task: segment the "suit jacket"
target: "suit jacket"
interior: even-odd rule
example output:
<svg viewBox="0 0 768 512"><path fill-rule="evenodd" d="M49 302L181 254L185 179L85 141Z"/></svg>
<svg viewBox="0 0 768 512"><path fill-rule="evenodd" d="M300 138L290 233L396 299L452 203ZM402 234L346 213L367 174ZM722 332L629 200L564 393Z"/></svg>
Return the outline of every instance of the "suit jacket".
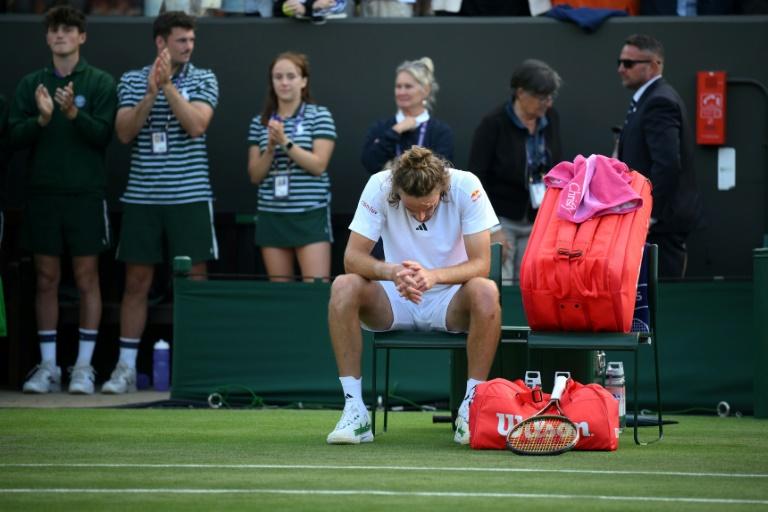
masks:
<svg viewBox="0 0 768 512"><path fill-rule="evenodd" d="M629 118L622 131L619 143L618 158L631 168L640 172L649 178L653 186L653 203L652 217L657 221L651 228L651 232L689 233L699 225L702 215L702 207L695 183L695 173L693 165L693 140L686 109L678 93L662 78L650 85L640 98L635 111Z"/></svg>
<svg viewBox="0 0 768 512"><path fill-rule="evenodd" d="M526 143L527 131L516 126L507 114L505 102L483 118L474 133L470 153L468 170L476 174L480 179L497 215L516 220L521 220L525 217L532 221L535 216L535 211L531 209L526 172L527 162ZM562 156L559 114L551 107L545 114L549 124L543 130L549 160L545 173L551 166L561 162Z"/></svg>

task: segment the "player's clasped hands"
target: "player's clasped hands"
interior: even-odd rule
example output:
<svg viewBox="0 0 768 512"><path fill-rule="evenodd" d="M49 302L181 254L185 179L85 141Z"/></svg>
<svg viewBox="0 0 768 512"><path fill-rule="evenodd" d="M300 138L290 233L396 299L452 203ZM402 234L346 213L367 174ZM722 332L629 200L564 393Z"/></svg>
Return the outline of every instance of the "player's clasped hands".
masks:
<svg viewBox="0 0 768 512"><path fill-rule="evenodd" d="M435 283L432 274L429 270L423 268L418 262L412 261L405 261L401 264L402 269L397 272L395 276L395 282L396 288L401 296L417 304L421 302L424 293L433 287Z"/></svg>

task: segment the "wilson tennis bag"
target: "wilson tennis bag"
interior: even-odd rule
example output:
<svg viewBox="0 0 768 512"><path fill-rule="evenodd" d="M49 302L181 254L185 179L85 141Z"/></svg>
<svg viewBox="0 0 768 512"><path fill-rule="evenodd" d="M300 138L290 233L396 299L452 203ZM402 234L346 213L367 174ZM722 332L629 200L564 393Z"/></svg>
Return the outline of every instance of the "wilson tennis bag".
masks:
<svg viewBox="0 0 768 512"><path fill-rule="evenodd" d="M594 383L585 385L569 378L566 388L561 397L560 404L564 414L577 425L580 436L574 450L600 451L614 451L618 448L619 436L619 403L603 386Z"/></svg>
<svg viewBox="0 0 768 512"><path fill-rule="evenodd" d="M498 378L478 385L475 389L475 394L470 406L469 422L470 426L470 446L474 449L505 449L507 435L515 425L532 416L548 404L551 394L543 393L538 387L532 390L521 380L510 381ZM618 403L614 397L599 384L583 385L570 379L559 401L563 411L578 427L580 438L574 450L616 450L618 446Z"/></svg>
<svg viewBox="0 0 768 512"><path fill-rule="evenodd" d="M535 221L521 264L520 283L524 309L530 329L544 331L612 331L629 332L632 324L642 253L648 229L652 204L650 180L619 161L599 155L579 156L572 162L561 162L544 177L547 189Z"/></svg>
<svg viewBox="0 0 768 512"><path fill-rule="evenodd" d="M521 380L510 381L505 379L498 378L477 385L470 407L469 421L470 445L473 449L506 449L506 437L510 430L518 423L531 416L547 403L550 396L539 391L534 392Z"/></svg>

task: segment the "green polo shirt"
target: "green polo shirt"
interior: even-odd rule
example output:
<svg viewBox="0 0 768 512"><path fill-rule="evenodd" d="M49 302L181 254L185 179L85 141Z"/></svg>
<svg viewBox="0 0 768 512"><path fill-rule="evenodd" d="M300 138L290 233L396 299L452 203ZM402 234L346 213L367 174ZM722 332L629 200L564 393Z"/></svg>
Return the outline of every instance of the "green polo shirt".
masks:
<svg viewBox="0 0 768 512"><path fill-rule="evenodd" d="M18 85L10 111L9 122L11 143L14 148L26 148L30 150L26 176L28 192L34 194L83 194L104 196L106 184L105 151L112 137L117 100L115 81L108 73L91 66L81 57L73 72L67 77L58 77L53 65L25 76ZM54 100L53 117L47 126L42 127L36 122L39 114L35 99L35 90L39 84L43 84L54 99L56 88L63 88L72 81L78 113L74 120L67 119Z"/></svg>

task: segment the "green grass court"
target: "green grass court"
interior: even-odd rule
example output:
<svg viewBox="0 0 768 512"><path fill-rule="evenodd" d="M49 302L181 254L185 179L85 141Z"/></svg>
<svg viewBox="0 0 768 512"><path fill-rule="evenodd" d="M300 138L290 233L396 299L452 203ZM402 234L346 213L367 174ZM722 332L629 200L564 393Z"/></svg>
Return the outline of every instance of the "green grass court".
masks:
<svg viewBox="0 0 768 512"><path fill-rule="evenodd" d="M768 421L750 418L675 416L679 424L665 426L665 440L643 448L633 445L631 430L624 431L618 452L571 452L557 457L520 457L504 451L476 451L454 444L448 424L433 424L431 413L407 412L391 413L389 431L370 444L358 446L327 446L324 439L339 417L339 411L262 410L92 409L1 409L0 414L0 511L173 510L431 511L454 510L484 511L489 510L646 511L739 511L768 510ZM649 438L654 426L640 429Z"/></svg>

